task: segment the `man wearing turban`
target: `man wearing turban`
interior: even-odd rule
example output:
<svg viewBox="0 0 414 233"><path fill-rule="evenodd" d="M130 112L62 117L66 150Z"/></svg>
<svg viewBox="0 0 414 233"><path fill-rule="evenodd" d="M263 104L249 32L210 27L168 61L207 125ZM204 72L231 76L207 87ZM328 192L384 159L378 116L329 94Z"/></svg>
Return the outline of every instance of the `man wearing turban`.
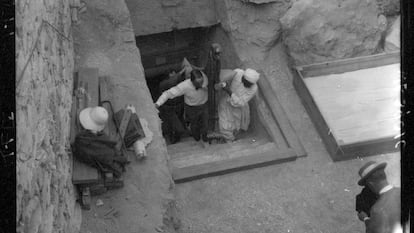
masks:
<svg viewBox="0 0 414 233"><path fill-rule="evenodd" d="M221 82L215 85L216 90L221 89L226 93L221 98L218 105L219 127L220 132L227 141L234 141L236 137L233 135L241 130L247 130L250 122L250 111L248 102L256 93L258 88L256 83L260 76L258 72L249 68L244 71L240 69L236 69L229 74L231 75L221 75Z"/></svg>

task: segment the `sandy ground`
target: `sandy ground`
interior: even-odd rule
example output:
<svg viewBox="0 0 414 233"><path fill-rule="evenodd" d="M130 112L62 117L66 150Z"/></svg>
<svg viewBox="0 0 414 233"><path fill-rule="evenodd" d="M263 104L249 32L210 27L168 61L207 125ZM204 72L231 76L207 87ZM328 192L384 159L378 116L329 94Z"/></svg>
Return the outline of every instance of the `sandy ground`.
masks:
<svg viewBox="0 0 414 233"><path fill-rule="evenodd" d="M359 168L366 162L370 160L389 162L386 171L390 182L396 186L400 186L400 153L392 153L339 162L333 162L326 150L318 134L299 99L291 83L291 77L281 75L272 81L276 84L278 97L307 152L308 156L295 161L261 168L214 177L176 185L176 195L182 226L180 231L184 233L223 232L231 233L276 232L340 233L359 232L364 232L364 224L357 219L355 208L355 195L359 193L362 188L357 185ZM285 68L273 62L284 57L275 49L268 56L269 62L263 62L263 70L270 76Z"/></svg>

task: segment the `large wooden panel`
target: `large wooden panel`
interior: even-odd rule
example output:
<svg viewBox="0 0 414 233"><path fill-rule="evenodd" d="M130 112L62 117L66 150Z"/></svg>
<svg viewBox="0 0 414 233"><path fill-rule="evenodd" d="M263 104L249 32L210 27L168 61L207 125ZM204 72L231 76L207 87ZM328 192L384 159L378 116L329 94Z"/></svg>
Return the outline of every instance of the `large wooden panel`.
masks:
<svg viewBox="0 0 414 233"><path fill-rule="evenodd" d="M304 105L334 160L341 160L355 157L387 152L395 150L394 145L395 141L394 137L400 133L400 66L398 53L376 55L369 57L364 57L298 67L297 68L298 75L294 79L294 85Z"/></svg>
<svg viewBox="0 0 414 233"><path fill-rule="evenodd" d="M360 70L338 74L334 74L309 78L305 78L305 82L318 107L330 126L340 145L355 143L362 141L367 141L380 138L392 137L400 133L400 79L399 81L400 74L399 63L390 65Z"/></svg>

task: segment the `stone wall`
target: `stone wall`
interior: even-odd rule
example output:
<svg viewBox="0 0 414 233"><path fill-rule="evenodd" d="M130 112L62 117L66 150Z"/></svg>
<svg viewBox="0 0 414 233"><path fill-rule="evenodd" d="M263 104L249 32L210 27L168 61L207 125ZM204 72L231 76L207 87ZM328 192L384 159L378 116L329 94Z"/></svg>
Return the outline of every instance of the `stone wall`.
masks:
<svg viewBox="0 0 414 233"><path fill-rule="evenodd" d="M197 0L198 1L190 0L126 0L128 8L131 13L131 19L133 26L135 35L137 36L146 35L170 31L174 29L180 29L211 26L217 23L215 12L215 1Z"/></svg>
<svg viewBox="0 0 414 233"><path fill-rule="evenodd" d="M16 87L17 155L16 176L17 180L16 195L16 232L40 232L45 233L66 232L78 232L81 219L79 206L75 202L75 194L71 179L70 165L71 161L68 151L68 144L72 89L73 66L73 46L71 37L71 19L69 1L16 0Z"/></svg>

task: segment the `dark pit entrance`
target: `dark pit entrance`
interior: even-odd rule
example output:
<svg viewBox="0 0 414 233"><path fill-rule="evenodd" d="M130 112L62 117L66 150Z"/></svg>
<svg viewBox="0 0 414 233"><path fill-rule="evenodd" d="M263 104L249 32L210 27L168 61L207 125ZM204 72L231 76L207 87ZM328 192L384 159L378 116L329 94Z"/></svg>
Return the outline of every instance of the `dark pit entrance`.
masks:
<svg viewBox="0 0 414 233"><path fill-rule="evenodd" d="M161 94L159 87L161 81L167 78L171 70L179 71L184 57L193 65L204 68L207 62L208 52L212 43L218 43L222 46L221 67L223 69L246 68L235 66L240 63L236 61L232 45L219 26L214 26L207 28L197 28L181 30L137 37L137 45L140 51L145 72L147 84L150 90L154 103ZM272 153L276 150L276 145L273 143L258 117L257 108L254 101L250 101L251 122L248 130L240 134L235 142L231 143L218 143L215 141L204 149L199 143L194 140L188 132L176 143L172 143L166 132L163 132L166 140L168 153L172 160L173 170L173 177L175 181L185 181L203 177L203 175L216 174L222 170L223 164L228 163L227 167L231 167L239 161L241 157L257 156L262 156L263 160L267 160ZM203 174L197 174L201 169Z"/></svg>

